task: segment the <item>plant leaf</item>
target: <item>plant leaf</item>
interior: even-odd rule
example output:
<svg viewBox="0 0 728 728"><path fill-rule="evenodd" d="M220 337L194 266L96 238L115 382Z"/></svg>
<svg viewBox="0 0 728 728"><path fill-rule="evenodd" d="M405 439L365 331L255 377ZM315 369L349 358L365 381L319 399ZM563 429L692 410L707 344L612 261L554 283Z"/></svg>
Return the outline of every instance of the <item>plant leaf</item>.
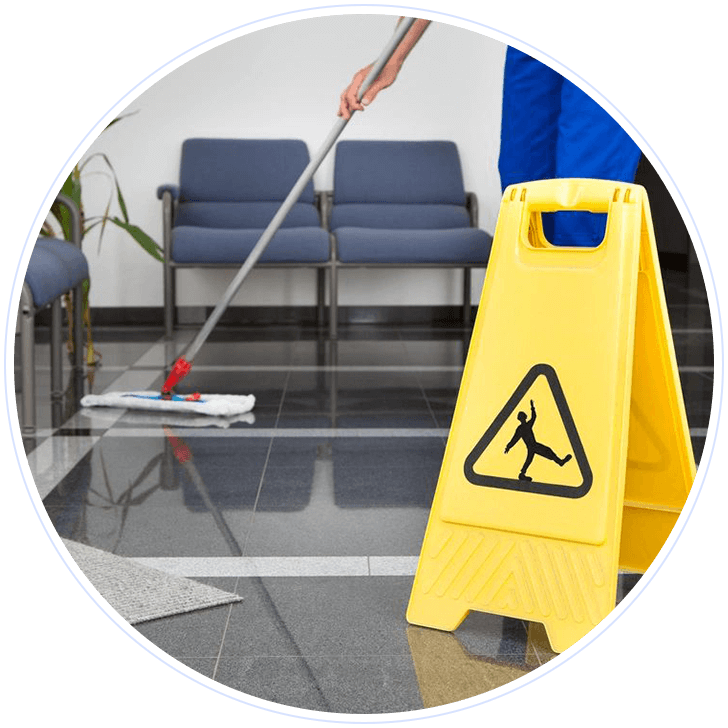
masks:
<svg viewBox="0 0 728 728"><path fill-rule="evenodd" d="M105 131L115 124L124 119L139 112L136 110L119 116L114 119L105 127L104 131Z"/></svg>
<svg viewBox="0 0 728 728"><path fill-rule="evenodd" d="M109 159L105 154L101 153L100 155L104 160L112 173L118 202L124 222L129 223L129 217L125 201L123 197L115 170Z"/></svg>
<svg viewBox="0 0 728 728"><path fill-rule="evenodd" d="M110 218L110 221L127 232L144 250L157 260L161 262L164 262L163 248L156 243L150 236L137 226L121 220L116 217Z"/></svg>
<svg viewBox="0 0 728 728"><path fill-rule="evenodd" d="M79 210L82 210L81 203L81 185L77 167L74 168L62 185L60 192L73 200ZM61 228L63 236L66 240L71 240L71 224L70 215L66 207L54 201L50 209L50 213L58 222Z"/></svg>

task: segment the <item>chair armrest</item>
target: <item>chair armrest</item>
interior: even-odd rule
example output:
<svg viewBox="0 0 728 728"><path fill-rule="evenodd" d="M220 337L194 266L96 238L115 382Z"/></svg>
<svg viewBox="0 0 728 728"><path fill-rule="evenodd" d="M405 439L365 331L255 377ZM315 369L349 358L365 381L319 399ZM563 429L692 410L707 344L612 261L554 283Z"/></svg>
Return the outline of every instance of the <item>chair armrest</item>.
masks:
<svg viewBox="0 0 728 728"><path fill-rule="evenodd" d="M316 193L317 197L317 204L320 213L322 226L326 231L330 230L330 222L333 200L333 191L321 191Z"/></svg>
<svg viewBox="0 0 728 728"><path fill-rule="evenodd" d="M81 218L79 210L75 202L69 197L59 192L55 201L65 207L69 213L71 238L69 242L73 243L76 247L81 248L82 235L81 226Z"/></svg>
<svg viewBox="0 0 728 728"><path fill-rule="evenodd" d="M173 222L175 217L176 207L177 201L179 197L179 187L175 185L161 185L157 191L158 196L162 201L163 244L163 253L165 261L165 266L171 259L171 244Z"/></svg>
<svg viewBox="0 0 728 728"><path fill-rule="evenodd" d="M469 214L471 227L478 227L479 217L478 202L476 193L472 192L466 192L466 208Z"/></svg>
<svg viewBox="0 0 728 728"><path fill-rule="evenodd" d="M180 195L180 189L178 185L170 184L166 184L164 185L160 185L157 189L157 196L159 200L163 199L164 193L169 192L174 200L178 200Z"/></svg>

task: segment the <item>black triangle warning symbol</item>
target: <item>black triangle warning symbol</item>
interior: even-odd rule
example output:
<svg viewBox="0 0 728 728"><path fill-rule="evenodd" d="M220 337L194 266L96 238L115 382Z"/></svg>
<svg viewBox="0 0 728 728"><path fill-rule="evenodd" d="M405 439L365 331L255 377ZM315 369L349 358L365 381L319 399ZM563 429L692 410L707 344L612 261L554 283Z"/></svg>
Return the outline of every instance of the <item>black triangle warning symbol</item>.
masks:
<svg viewBox="0 0 728 728"><path fill-rule="evenodd" d="M553 367L547 364L538 364L531 368L465 460L464 471L466 479L474 485L571 498L580 498L587 494L592 486L593 474L558 377ZM519 440L526 445L527 456L520 473L514 473L514 477L505 477L501 474L482 474L475 471L475 466L509 419L539 377L545 377L571 449L571 453L564 453L561 457L545 444L537 442L533 432L533 423L536 417L535 409L532 403L530 419L526 412L519 412L518 417L521 423L506 447L506 451ZM527 469L537 455L562 466L573 457L579 472L579 482L574 485L544 482L527 476Z"/></svg>

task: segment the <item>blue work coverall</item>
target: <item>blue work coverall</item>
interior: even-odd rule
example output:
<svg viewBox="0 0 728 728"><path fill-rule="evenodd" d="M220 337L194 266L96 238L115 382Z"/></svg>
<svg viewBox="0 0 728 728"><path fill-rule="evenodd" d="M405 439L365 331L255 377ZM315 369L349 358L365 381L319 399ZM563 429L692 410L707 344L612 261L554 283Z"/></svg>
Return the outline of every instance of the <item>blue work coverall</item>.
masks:
<svg viewBox="0 0 728 728"><path fill-rule="evenodd" d="M624 130L601 106L574 84L546 65L515 48L508 47L505 62L502 124L499 169L503 189L512 184L543 179L564 178L595 178L633 183L641 153L640 149ZM557 245L587 247L597 245L603 239L606 216L584 212L560 212L543 215L544 234L549 241Z"/></svg>

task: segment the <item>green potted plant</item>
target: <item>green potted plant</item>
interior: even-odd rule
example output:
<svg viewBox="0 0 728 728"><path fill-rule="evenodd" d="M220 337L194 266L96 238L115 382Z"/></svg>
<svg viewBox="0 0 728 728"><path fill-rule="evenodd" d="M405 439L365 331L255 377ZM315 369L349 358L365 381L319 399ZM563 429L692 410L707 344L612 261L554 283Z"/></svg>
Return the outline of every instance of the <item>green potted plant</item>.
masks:
<svg viewBox="0 0 728 728"><path fill-rule="evenodd" d="M163 249L154 239L138 226L133 224L130 220L126 204L115 170L107 155L101 152L96 152L84 158L75 165L62 187L60 192L71 198L77 206L81 217L81 232L82 240L93 229L99 227L99 246L107 225L112 224L122 229L151 256L160 262L164 260ZM101 214L88 215L84 207L83 196L83 177L88 165L95 160L100 160L112 182L112 188L105 208ZM50 236L61 236L70 241L70 221L67 209L54 202L41 229L41 235ZM100 359L100 354L94 347L91 326L89 303L90 281L84 282L83 307L83 320L86 331L86 350L85 359L87 366L95 366ZM67 347L70 355L73 356L72 299L67 295L65 299L69 331ZM112 126L132 114L125 114L114 119L103 131L107 130ZM115 200L118 212L112 212Z"/></svg>

